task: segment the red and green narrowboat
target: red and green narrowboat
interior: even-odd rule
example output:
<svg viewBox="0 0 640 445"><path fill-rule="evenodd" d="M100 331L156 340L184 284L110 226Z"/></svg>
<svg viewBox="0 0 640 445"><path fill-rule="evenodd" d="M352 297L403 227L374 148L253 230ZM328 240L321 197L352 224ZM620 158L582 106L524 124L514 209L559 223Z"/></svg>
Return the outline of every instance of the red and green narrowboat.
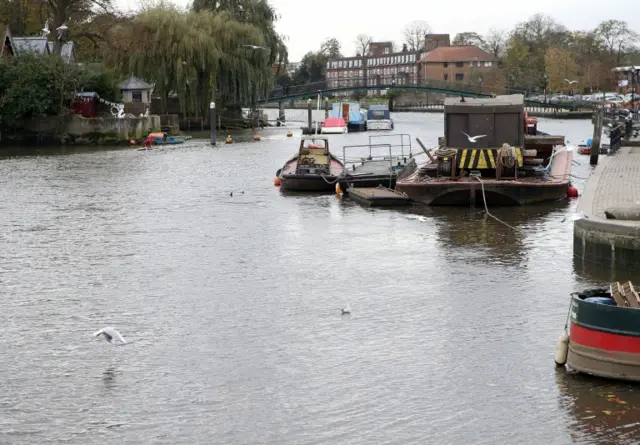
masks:
<svg viewBox="0 0 640 445"><path fill-rule="evenodd" d="M613 283L609 288L595 289L573 294L569 316L570 326L567 357L566 362L569 368L581 372L601 377L635 381L640 381L640 297L630 281L623 284Z"/></svg>

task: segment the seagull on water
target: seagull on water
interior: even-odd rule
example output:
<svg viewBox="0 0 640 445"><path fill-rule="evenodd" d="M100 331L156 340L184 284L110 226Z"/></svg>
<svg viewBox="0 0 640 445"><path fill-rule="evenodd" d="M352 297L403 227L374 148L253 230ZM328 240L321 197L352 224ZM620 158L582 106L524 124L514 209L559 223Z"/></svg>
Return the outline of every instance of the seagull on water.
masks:
<svg viewBox="0 0 640 445"><path fill-rule="evenodd" d="M342 315L352 314L351 313L351 309L349 304L348 304L341 310Z"/></svg>
<svg viewBox="0 0 640 445"><path fill-rule="evenodd" d="M568 218L571 221L576 221L582 219L588 219L588 217L583 210L582 212L575 213L567 217L567 216L564 217L561 222L565 222Z"/></svg>
<svg viewBox="0 0 640 445"><path fill-rule="evenodd" d="M117 330L112 327L106 327L94 333L94 336L98 336L103 335L106 340L112 344L116 344L116 342L120 342L122 344L126 344L127 342Z"/></svg>
<svg viewBox="0 0 640 445"><path fill-rule="evenodd" d="M472 136L469 135L464 132L462 132L468 139L470 143L476 143L479 138L486 137L486 135L482 135Z"/></svg>
<svg viewBox="0 0 640 445"><path fill-rule="evenodd" d="M245 44L240 46L244 47L254 49L268 50L268 48L261 46Z"/></svg>

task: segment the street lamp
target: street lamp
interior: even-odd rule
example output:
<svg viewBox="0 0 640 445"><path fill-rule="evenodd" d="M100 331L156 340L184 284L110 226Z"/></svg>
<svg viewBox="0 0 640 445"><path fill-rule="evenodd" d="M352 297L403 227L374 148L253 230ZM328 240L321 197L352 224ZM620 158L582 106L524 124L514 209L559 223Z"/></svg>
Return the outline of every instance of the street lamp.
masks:
<svg viewBox="0 0 640 445"><path fill-rule="evenodd" d="M547 96L548 80L548 74L546 71L543 75L544 79L544 101L546 104L547 100Z"/></svg>

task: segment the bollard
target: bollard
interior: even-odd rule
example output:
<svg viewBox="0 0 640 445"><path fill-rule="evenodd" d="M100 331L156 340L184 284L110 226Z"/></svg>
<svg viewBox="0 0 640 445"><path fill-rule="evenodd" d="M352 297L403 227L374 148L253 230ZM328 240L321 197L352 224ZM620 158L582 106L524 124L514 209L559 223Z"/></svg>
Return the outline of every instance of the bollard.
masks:
<svg viewBox="0 0 640 445"><path fill-rule="evenodd" d="M211 145L216 145L216 120L215 103L212 101L210 104L210 115L211 141Z"/></svg>

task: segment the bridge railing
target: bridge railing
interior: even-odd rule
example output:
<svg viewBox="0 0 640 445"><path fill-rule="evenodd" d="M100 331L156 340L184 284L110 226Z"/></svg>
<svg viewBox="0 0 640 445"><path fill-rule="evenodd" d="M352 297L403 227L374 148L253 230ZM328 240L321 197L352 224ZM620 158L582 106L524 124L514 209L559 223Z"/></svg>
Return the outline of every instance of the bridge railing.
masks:
<svg viewBox="0 0 640 445"><path fill-rule="evenodd" d="M319 91L344 90L350 88L368 88L372 90L400 89L407 89L423 87L447 91L458 91L483 96L510 94L525 94L522 90L492 85L478 84L470 84L462 82L452 82L441 80L424 80L416 82L412 77L400 75L396 76L387 75L383 76L369 76L371 77L328 79L322 81L301 85L280 86L271 90L268 99L275 99L294 96L300 96L315 93Z"/></svg>

